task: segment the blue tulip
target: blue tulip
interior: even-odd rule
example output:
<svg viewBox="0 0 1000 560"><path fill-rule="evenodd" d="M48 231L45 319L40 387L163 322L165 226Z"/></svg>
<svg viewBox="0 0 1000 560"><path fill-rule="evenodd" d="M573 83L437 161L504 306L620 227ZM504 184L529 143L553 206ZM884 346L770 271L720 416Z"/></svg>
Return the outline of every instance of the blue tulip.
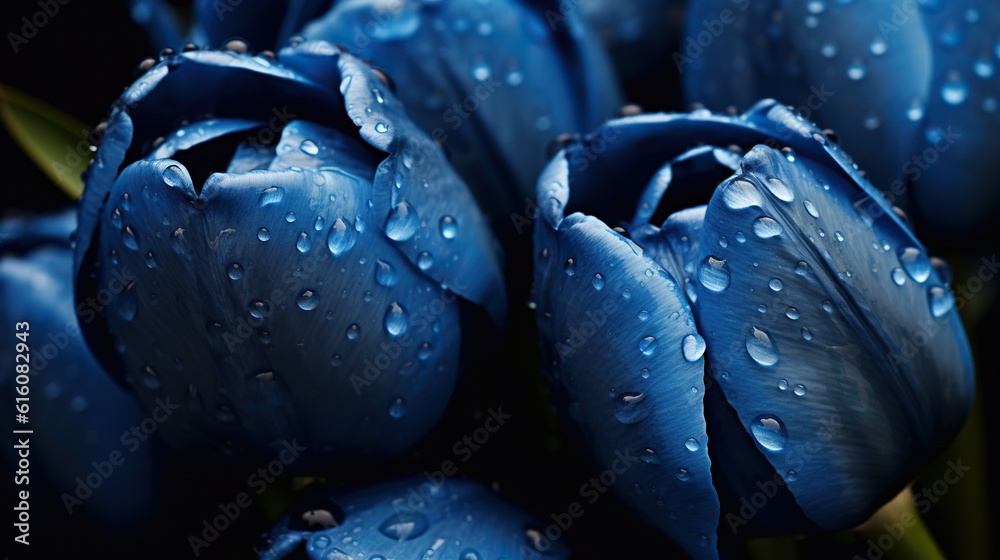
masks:
<svg viewBox="0 0 1000 560"><path fill-rule="evenodd" d="M636 511L698 558L717 558L717 546L731 536L845 529L859 524L896 493L954 437L973 405L974 377L969 345L955 309L947 266L928 253L846 155L809 122L770 99L739 116L717 116L705 110L676 115L645 115L614 120L580 142L567 147L554 158L538 182L539 221L535 231L535 300L544 363L570 415L578 420L597 458L608 465L622 451L642 459L622 474L616 487ZM714 192L709 203L661 217L660 203L672 182L693 189L709 179Z"/></svg>
<svg viewBox="0 0 1000 560"><path fill-rule="evenodd" d="M976 0L954 1L801 2L785 1L758 3L741 0L704 0L693 3L687 14L686 36L673 61L682 72L686 98L718 111L729 105L747 107L761 97L772 97L792 105L807 118L837 131L843 147L858 157L858 162L890 203L906 207L908 198L915 199L922 218L932 227L946 233L968 232L985 225L1000 207L996 189L982 189L981 178L989 174L985 148L1000 141L1000 76L994 69L1000 63L995 34L1000 18L991 3Z"/></svg>
<svg viewBox="0 0 1000 560"><path fill-rule="evenodd" d="M190 18L191 24L186 28L180 23L182 19L167 0L128 0L132 19L145 30L154 49L179 48L185 41L204 47L220 48L235 40L247 43L257 50L276 49L285 44L309 20L320 15L331 6L333 0L290 0L283 2L268 0L196 0L192 2Z"/></svg>
<svg viewBox="0 0 1000 560"><path fill-rule="evenodd" d="M347 492L313 491L282 517L258 550L263 560L297 557L330 560L402 558L455 558L461 560L481 560L495 558L569 558L563 543L548 539L533 518L479 483L461 480L428 482L424 477L409 477Z"/></svg>
<svg viewBox="0 0 1000 560"><path fill-rule="evenodd" d="M111 381L91 355L80 335L79 314L72 301L70 234L76 223L72 212L44 217L7 219L0 222L0 330L5 344L0 345L0 389L12 399L21 397L26 423L15 423L15 410L4 416L3 427L8 435L14 430L31 430L29 434L14 434L4 453L12 478L23 478L23 482L15 482L11 489L28 491L31 543L37 543L37 533L73 524L79 527L82 516L105 527L134 528L150 515L154 498L152 445L129 435L132 426L140 426L144 417L135 401ZM22 477L14 475L22 456L29 460ZM28 443L18 448L21 437Z"/></svg>
<svg viewBox="0 0 1000 560"><path fill-rule="evenodd" d="M556 2L454 0L445 2L353 0L336 3L330 11L303 28L302 36L337 43L387 72L396 84L398 95L417 124L434 140L445 147L451 161L495 221L503 237L526 231L535 180L545 165L547 144L559 134L593 129L622 106L611 66L599 43L587 33L576 10L566 10Z"/></svg>
<svg viewBox="0 0 1000 560"><path fill-rule="evenodd" d="M76 247L77 301L109 299L86 329L90 343L112 373L130 386L147 409L164 397L185 404L160 431L175 448L224 455L281 448L289 439L309 448L309 454L341 459L393 455L413 445L440 418L454 386L463 349L481 328L501 327L506 308L497 247L474 200L434 144L407 119L399 103L367 65L325 43L305 43L280 52L280 60L219 51L193 51L167 56L132 85L115 104L102 143L87 174Z"/></svg>

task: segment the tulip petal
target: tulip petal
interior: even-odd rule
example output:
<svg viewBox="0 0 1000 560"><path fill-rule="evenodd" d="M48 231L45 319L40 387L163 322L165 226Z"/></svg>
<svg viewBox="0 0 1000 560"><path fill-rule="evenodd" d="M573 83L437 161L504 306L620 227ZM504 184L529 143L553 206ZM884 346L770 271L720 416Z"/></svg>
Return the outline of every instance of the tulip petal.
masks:
<svg viewBox="0 0 1000 560"><path fill-rule="evenodd" d="M479 211L474 198L450 166L440 150L403 112L402 104L390 93L381 90L381 82L356 58L345 54L340 56L338 63L345 78L344 94L348 113L355 122L361 122L361 135L373 146L389 153L376 174L373 199L375 216L383 216L379 223L386 235L415 264L428 275L463 297L486 308L497 327L503 324L506 311L501 264L501 249L496 245L487 221Z"/></svg>
<svg viewBox="0 0 1000 560"><path fill-rule="evenodd" d="M144 159L153 160L171 158L179 151L187 150L199 144L233 133L262 127L267 124L263 122L240 119L212 119L205 121L200 121L190 125L179 127L173 132L157 147L147 155Z"/></svg>
<svg viewBox="0 0 1000 560"><path fill-rule="evenodd" d="M565 547L559 540L549 540L536 520L479 483L459 480L432 482L421 476L398 479L350 491L312 490L308 497L284 514L270 534L271 544L259 556L265 560L298 557L317 559L364 558L418 558L423 557L473 559L546 557L556 559L570 557ZM310 524L313 519L327 522Z"/></svg>
<svg viewBox="0 0 1000 560"><path fill-rule="evenodd" d="M933 44L934 73L922 129L923 140L908 159L908 178L920 212L928 226L928 233L944 232L950 234L974 232L985 236L964 236L962 244L989 237L992 219L1000 208L1000 199L995 188L984 188L982 179L994 175L992 153L1000 138L1000 51L996 33L1000 25L1000 15L992 3L981 1L924 3L921 18Z"/></svg>
<svg viewBox="0 0 1000 560"><path fill-rule="evenodd" d="M539 301L537 310L545 367L566 392L571 416L581 422L601 466L611 468L616 464L621 495L652 524L672 537L696 558L718 558L715 545L720 506L713 486L702 400L704 395L704 339L697 333L687 302L672 276L643 254L642 250L595 218L575 213L564 219L554 231L538 233L547 227L536 228L536 290Z"/></svg>
<svg viewBox="0 0 1000 560"><path fill-rule="evenodd" d="M379 159L368 146L355 137L350 137L343 133L308 121L295 120L290 122L282 131L282 135L276 150L277 156L271 163L269 169L275 171L296 167L309 168L330 167L340 169L347 173L370 181L374 179Z"/></svg>
<svg viewBox="0 0 1000 560"><path fill-rule="evenodd" d="M177 161L141 161L126 168L112 190L111 201L130 200L128 208L118 203L112 211L122 213L118 228L113 217L102 221L100 246L116 253L111 265L98 268L98 281L110 283L117 273L134 277L106 317L112 334L130 330L131 347L120 357L137 393L148 407L166 396L187 404L162 432L176 447L198 446L214 453L231 454L246 448L280 447L293 435L315 442L319 454L359 453L377 456L398 452L413 444L442 413L454 382L460 338L457 297L430 281L404 258L392 259L396 251L380 232L368 199L370 182L334 169L269 171L212 175L197 197ZM373 414L372 403L384 402L382 413ZM247 226L246 216L252 213L260 222Z"/></svg>
<svg viewBox="0 0 1000 560"><path fill-rule="evenodd" d="M591 39L574 10L563 10L554 2L493 1L459 0L441 3L402 3L390 6L379 0L355 0L335 3L333 9L304 28L303 36L344 45L351 53L385 70L399 87L397 96L402 100L414 122L432 138L446 147L453 165L465 179L484 208L492 209L496 220L505 222L511 213L519 212L533 196L533 183L545 164L546 146L557 134L590 129L619 109L621 97L608 60L599 43ZM508 228L498 229L502 237L513 236ZM370 99L366 98L361 107L369 106Z"/></svg>
<svg viewBox="0 0 1000 560"><path fill-rule="evenodd" d="M256 50L272 49L284 44L299 29L311 19L321 14L331 4L331 0L242 0L238 2L219 2L215 0L197 0L194 7L197 25L196 34L204 47L222 48L228 40L237 39L249 42L250 46Z"/></svg>
<svg viewBox="0 0 1000 560"><path fill-rule="evenodd" d="M741 172L721 185L709 204L701 234L698 297L694 315L710 343L707 351L723 392L759 448L782 477L807 516L824 530L843 529L860 523L904 485L925 461L943 449L960 427L972 404L973 376L969 346L943 280L930 265L924 250L893 215L877 215L855 207L847 201L864 201L864 192L843 177L839 170L818 166L807 158L789 157L760 145L744 156ZM719 245L719 237L731 238L743 231L747 242Z"/></svg>
<svg viewBox="0 0 1000 560"><path fill-rule="evenodd" d="M720 111L731 105L744 109L762 97L775 97L824 127L838 130L843 148L859 157L859 162L882 190L888 189L893 181L904 179L904 162L911 157L918 140L919 117L910 118L926 104L931 76L931 45L921 26L919 13L903 13L896 1L807 3L788 0L760 3L747 0L703 0L692 4L686 16L686 32L682 52L675 53L674 60L682 74L687 99Z"/></svg>
<svg viewBox="0 0 1000 560"><path fill-rule="evenodd" d="M65 520L67 505L70 513L80 513L110 527L130 528L150 514L155 492L153 481L153 449L150 443L134 449L124 464L116 463L113 476L107 477L84 503L60 500L60 495L75 497L79 478L94 470L93 462L107 462L109 455L122 452L121 434L130 426L138 425L144 419L136 403L105 374L80 338L79 321L94 315L93 307L74 307L70 289L72 261L68 232L76 225L73 211L51 216L0 221L0 295L1 335L10 342L0 349L0 387L6 394L15 394L16 365L25 363L16 354L30 355L31 377L29 384L31 393L28 425L15 424L13 413L3 424L7 430L33 429L30 439L31 472L32 520ZM17 332L25 334L28 350L19 353ZM9 465L17 465L16 449L8 448ZM22 328L15 327L22 321L27 325Z"/></svg>

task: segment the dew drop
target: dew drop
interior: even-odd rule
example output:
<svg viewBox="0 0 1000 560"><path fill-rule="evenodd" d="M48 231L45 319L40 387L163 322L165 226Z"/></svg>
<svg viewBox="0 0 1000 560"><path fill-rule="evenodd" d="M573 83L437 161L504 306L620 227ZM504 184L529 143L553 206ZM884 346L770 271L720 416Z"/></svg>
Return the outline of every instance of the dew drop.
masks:
<svg viewBox="0 0 1000 560"><path fill-rule="evenodd" d="M769 451L774 452L779 452L783 450L787 442L787 430L780 418L774 415L765 415L756 416L750 426L751 432L760 446Z"/></svg>
<svg viewBox="0 0 1000 560"><path fill-rule="evenodd" d="M131 226L125 226L121 233L124 245L128 248L134 250L138 250L139 248L137 235Z"/></svg>
<svg viewBox="0 0 1000 560"><path fill-rule="evenodd" d="M805 386L801 384L797 384L793 389L793 393L797 396L804 396L806 393L806 388Z"/></svg>
<svg viewBox="0 0 1000 560"><path fill-rule="evenodd" d="M773 366L779 361L779 353L774 343L766 332L756 327L752 327L752 333L746 337L745 346L751 358L756 362L762 366L768 367Z"/></svg>
<svg viewBox="0 0 1000 560"><path fill-rule="evenodd" d="M389 412L390 416L397 419L403 417L406 413L408 409L408 405L405 399L401 397L396 397L390 404L389 408Z"/></svg>
<svg viewBox="0 0 1000 560"><path fill-rule="evenodd" d="M941 87L940 94L943 100L950 105L958 105L964 102L968 96L969 92L968 86L957 71L951 70L948 74Z"/></svg>
<svg viewBox="0 0 1000 560"><path fill-rule="evenodd" d="M819 214L814 204L808 200L804 200L804 206L808 214L814 218L819 218Z"/></svg>
<svg viewBox="0 0 1000 560"><path fill-rule="evenodd" d="M601 274L597 273L592 280L592 284L595 290L601 291L604 288L605 282Z"/></svg>
<svg viewBox="0 0 1000 560"><path fill-rule="evenodd" d="M697 439L693 438L687 438L685 441L685 447L688 451L692 452L696 452L700 449L700 445Z"/></svg>
<svg viewBox="0 0 1000 560"><path fill-rule="evenodd" d="M897 286L902 286L906 281L906 275L902 268L897 267L892 270L891 274L892 280Z"/></svg>
<svg viewBox="0 0 1000 560"><path fill-rule="evenodd" d="M928 299L931 313L933 317L939 319L949 313L954 307L955 302L954 297L951 291L945 288L938 286L931 286L928 291Z"/></svg>
<svg viewBox="0 0 1000 560"><path fill-rule="evenodd" d="M427 270L433 266L433 256L429 251L424 251L418 254L416 263L419 269L423 271Z"/></svg>
<svg viewBox="0 0 1000 560"><path fill-rule="evenodd" d="M306 232L300 232L295 244L296 248L300 253L305 254L310 250L311 246L311 240L309 236Z"/></svg>
<svg viewBox="0 0 1000 560"><path fill-rule="evenodd" d="M625 393L617 400L615 408L615 416L618 421L624 424L634 424L640 422L649 416L652 411L651 403L643 393Z"/></svg>
<svg viewBox="0 0 1000 560"><path fill-rule="evenodd" d="M280 187L272 186L261 191L258 201L258 206L261 207L280 203L283 199L284 190Z"/></svg>
<svg viewBox="0 0 1000 560"><path fill-rule="evenodd" d="M261 227L257 234L257 238L264 243L270 239L270 233L267 228Z"/></svg>
<svg viewBox="0 0 1000 560"><path fill-rule="evenodd" d="M300 150L308 155L314 156L319 153L319 149L317 145L311 140L306 139L300 145Z"/></svg>
<svg viewBox="0 0 1000 560"><path fill-rule="evenodd" d="M414 207L404 200L396 204L390 213L386 223L385 230L386 235L391 239L395 241L405 241L413 237L419 226L419 218Z"/></svg>
<svg viewBox="0 0 1000 560"><path fill-rule="evenodd" d="M788 307L785 313L786 317L792 320L797 320L800 316L800 312L796 308L792 307Z"/></svg>
<svg viewBox="0 0 1000 560"><path fill-rule="evenodd" d="M382 122L378 122L377 124L376 122L375 128L376 132L381 133L385 133L389 130L386 124Z"/></svg>
<svg viewBox="0 0 1000 560"><path fill-rule="evenodd" d="M338 256L349 250L355 245L358 235L356 230L352 227L342 218L338 218L331 227L327 237L327 246L329 250L334 256Z"/></svg>
<svg viewBox="0 0 1000 560"><path fill-rule="evenodd" d="M731 209L736 210L746 208L752 206L759 206L764 204L759 192L753 184L748 181L740 179L724 185L722 193L723 197L723 202Z"/></svg>
<svg viewBox="0 0 1000 560"><path fill-rule="evenodd" d="M714 292L722 292L729 286L731 277L730 272L725 260L710 255L703 260L699 268L698 275L699 282L707 289Z"/></svg>
<svg viewBox="0 0 1000 560"><path fill-rule="evenodd" d="M760 238L765 239L774 237L781 234L783 230L782 226L776 221L774 219L767 216L763 216L754 220L752 227L755 235Z"/></svg>
<svg viewBox="0 0 1000 560"><path fill-rule="evenodd" d="M232 280L238 280L242 278L244 274L244 270L242 266L238 263L231 263L227 269L227 273L228 277Z"/></svg>
<svg viewBox="0 0 1000 560"><path fill-rule="evenodd" d="M898 256L903 268L910 277L918 283L923 283L929 277L931 270L930 260L924 252L914 247L905 247L898 252Z"/></svg>
<svg viewBox="0 0 1000 560"><path fill-rule="evenodd" d="M698 333L686 335L682 341L682 352L685 359L689 362L693 362L699 359L704 355L706 348L706 342Z"/></svg>
<svg viewBox="0 0 1000 560"><path fill-rule="evenodd" d="M813 336L813 335L809 329L805 327L804 326L801 330L801 334L803 339L807 341L812 340Z"/></svg>
<svg viewBox="0 0 1000 560"><path fill-rule="evenodd" d="M657 339L652 336L646 336L641 339L639 343L639 348L642 353L647 356L650 356L654 354L657 346Z"/></svg>
<svg viewBox="0 0 1000 560"><path fill-rule="evenodd" d="M313 290L306 289L296 299L297 306L301 309L307 311L315 309L319 303L319 294Z"/></svg>
<svg viewBox="0 0 1000 560"><path fill-rule="evenodd" d="M768 285L771 290L775 292L780 292L783 288L783 284L781 280L777 278L773 278L769 280Z"/></svg>
<svg viewBox="0 0 1000 560"><path fill-rule="evenodd" d="M450 216L443 216L439 223L440 234L446 239L453 239L456 237L458 230L458 226L456 220Z"/></svg>
<svg viewBox="0 0 1000 560"><path fill-rule="evenodd" d="M398 336L404 333L408 327L408 318L406 314L406 310L399 303L394 301L391 304L385 315L384 322L387 332L392 336Z"/></svg>
<svg viewBox="0 0 1000 560"><path fill-rule="evenodd" d="M346 333L346 337L350 340L357 340L360 334L360 328L358 324L353 324L348 327Z"/></svg>
<svg viewBox="0 0 1000 560"><path fill-rule="evenodd" d="M385 287L392 287L397 282L397 274L393 266L388 262L377 259L375 270L375 278L377 283Z"/></svg>
<svg viewBox="0 0 1000 560"><path fill-rule="evenodd" d="M790 202L794 200L794 193L784 182L777 178L769 178L765 183L769 191L777 198L785 202Z"/></svg>

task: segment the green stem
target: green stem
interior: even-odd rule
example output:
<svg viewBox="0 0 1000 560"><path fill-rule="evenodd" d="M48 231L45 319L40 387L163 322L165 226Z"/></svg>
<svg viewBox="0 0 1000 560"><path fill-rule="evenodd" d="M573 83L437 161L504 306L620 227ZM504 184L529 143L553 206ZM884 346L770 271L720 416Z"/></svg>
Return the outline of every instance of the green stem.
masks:
<svg viewBox="0 0 1000 560"><path fill-rule="evenodd" d="M945 556L937 544L916 508L911 488L907 488L879 510L867 521L855 530L861 540L865 542L869 549L874 548L883 552L882 560L946 560Z"/></svg>

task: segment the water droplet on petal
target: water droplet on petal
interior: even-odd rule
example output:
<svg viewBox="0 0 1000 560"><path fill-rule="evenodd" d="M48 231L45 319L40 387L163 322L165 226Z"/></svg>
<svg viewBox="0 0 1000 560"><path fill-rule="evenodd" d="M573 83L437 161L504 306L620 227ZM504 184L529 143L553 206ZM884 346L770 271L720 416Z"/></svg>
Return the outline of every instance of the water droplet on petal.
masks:
<svg viewBox="0 0 1000 560"><path fill-rule="evenodd" d="M706 348L706 343L703 337L696 333L685 336L682 341L682 352L685 359L690 362L693 362L701 358L705 352Z"/></svg>
<svg viewBox="0 0 1000 560"><path fill-rule="evenodd" d="M765 183L769 191L777 198L785 202L790 202L794 200L794 193L784 182L777 178L769 178Z"/></svg>
<svg viewBox="0 0 1000 560"><path fill-rule="evenodd" d="M376 122L375 128L376 132L381 133L385 133L389 130L386 124L382 122L378 122L377 124Z"/></svg>
<svg viewBox="0 0 1000 560"><path fill-rule="evenodd" d="M134 250L138 250L139 246L137 236L134 230L131 226L125 226L121 233L124 245L128 248Z"/></svg>
<svg viewBox="0 0 1000 560"><path fill-rule="evenodd" d="M819 218L818 212L814 204L808 200L804 200L804 206L807 212L814 218Z"/></svg>
<svg viewBox="0 0 1000 560"><path fill-rule="evenodd" d="M787 442L787 430L780 418L774 415L759 415L751 422L750 429L752 434L759 444L765 449L772 452L779 452L783 450Z"/></svg>
<svg viewBox="0 0 1000 560"><path fill-rule="evenodd" d="M238 280L242 278L244 274L244 270L242 266L238 263L231 263L227 269L227 273L228 277L232 280Z"/></svg>
<svg viewBox="0 0 1000 560"><path fill-rule="evenodd" d="M458 226L456 220L450 216L445 216L441 218L439 225L441 235L446 239L453 239L456 237L458 230Z"/></svg>
<svg viewBox="0 0 1000 560"><path fill-rule="evenodd" d="M408 409L408 405L405 399L401 397L396 397L390 404L389 408L389 412L390 416L397 419L403 417L406 413Z"/></svg>
<svg viewBox="0 0 1000 560"><path fill-rule="evenodd" d="M938 319L948 314L954 307L955 303L953 293L948 289L938 286L931 286L928 291L928 299L932 316Z"/></svg>
<svg viewBox="0 0 1000 560"><path fill-rule="evenodd" d="M309 236L306 232L300 232L295 244L296 247L299 252L305 254L310 250L311 246L311 240Z"/></svg>
<svg viewBox="0 0 1000 560"><path fill-rule="evenodd" d="M319 149L317 145L311 140L306 139L300 145L300 150L305 153L309 155L314 156L319 153Z"/></svg>
<svg viewBox="0 0 1000 560"><path fill-rule="evenodd" d="M592 284L595 290L599 291L603 289L605 282L601 274L597 273L592 280Z"/></svg>
<svg viewBox="0 0 1000 560"><path fill-rule="evenodd" d="M902 268L896 267L891 272L891 276L893 281L897 286L901 286L905 283L906 279L906 275Z"/></svg>
<svg viewBox="0 0 1000 560"><path fill-rule="evenodd" d="M650 415L652 411L651 403L643 393L625 393L617 400L615 408L615 416L618 421L624 424L634 424L640 422Z"/></svg>
<svg viewBox="0 0 1000 560"><path fill-rule="evenodd" d="M685 446L688 451L695 452L700 449L700 445L696 438L688 438L685 442Z"/></svg>
<svg viewBox="0 0 1000 560"><path fill-rule="evenodd" d="M752 327L751 334L746 337L745 346L751 358L760 365L768 367L776 364L779 360L779 353L774 343L766 332L756 327Z"/></svg>
<svg viewBox="0 0 1000 560"><path fill-rule="evenodd" d="M143 383L147 388L154 390L159 389L162 383L161 378L157 371L147 364L142 370L140 375Z"/></svg>
<svg viewBox="0 0 1000 560"><path fill-rule="evenodd" d="M278 204L282 201L284 192L281 187L272 186L261 191L258 202L258 206L262 207L274 204Z"/></svg>
<svg viewBox="0 0 1000 560"><path fill-rule="evenodd" d="M306 289L296 299L296 303L299 308L307 311L315 309L319 303L319 294L313 290Z"/></svg>
<svg viewBox="0 0 1000 560"><path fill-rule="evenodd" d="M641 339L639 343L639 348L642 353L647 356L650 356L654 354L657 346L657 339L652 336L646 336Z"/></svg>
<svg viewBox="0 0 1000 560"><path fill-rule="evenodd" d="M753 184L748 181L740 179L724 185L722 193L723 197L723 202L731 209L736 210L746 208L752 206L759 206L763 204L763 201L758 190Z"/></svg>
<svg viewBox="0 0 1000 560"><path fill-rule="evenodd" d="M416 263L419 269L423 271L427 270L433 266L433 256L429 251L424 251L418 254Z"/></svg>
<svg viewBox="0 0 1000 560"><path fill-rule="evenodd" d="M777 278L773 278L769 280L768 285L771 290L777 292L781 291L783 287L783 284L781 280Z"/></svg>
<svg viewBox="0 0 1000 560"><path fill-rule="evenodd" d="M360 328L358 324L353 324L348 327L346 333L346 337L350 340L357 340L360 334Z"/></svg>
<svg viewBox="0 0 1000 560"><path fill-rule="evenodd" d="M796 320L800 318L800 313L797 309L793 307L787 308L785 313L788 318L792 320Z"/></svg>
<svg viewBox="0 0 1000 560"><path fill-rule="evenodd" d="M951 70L948 74L941 87L940 94L943 100L950 105L958 105L964 102L968 96L969 92L968 86L957 71Z"/></svg>
<svg viewBox="0 0 1000 560"><path fill-rule="evenodd" d="M782 226L772 218L767 216L763 216L754 220L752 227L754 232L757 237L764 239L770 238L779 235L783 232Z"/></svg>
<svg viewBox="0 0 1000 560"><path fill-rule="evenodd" d="M813 336L813 335L809 329L805 327L804 326L801 330L801 334L803 339L807 341L812 340Z"/></svg>
<svg viewBox="0 0 1000 560"><path fill-rule="evenodd" d="M575 266L573 258L568 258L564 264L564 271L567 276L573 276L575 273Z"/></svg>
<svg viewBox="0 0 1000 560"><path fill-rule="evenodd" d="M394 301L390 305L386 313L384 321L387 332L392 336L398 336L402 334L407 330L408 324L408 318L406 314L406 310L399 303Z"/></svg>
<svg viewBox="0 0 1000 560"><path fill-rule="evenodd" d="M806 393L806 388L805 386L801 384L797 384L793 389L793 393L797 396L804 396Z"/></svg>
<svg viewBox="0 0 1000 560"><path fill-rule="evenodd" d="M265 242L270 239L270 233L268 229L263 227L258 231L257 236L260 241Z"/></svg>
<svg viewBox="0 0 1000 560"><path fill-rule="evenodd" d="M385 287L392 287L396 282L397 278L397 274L393 266L388 262L377 259L375 271L375 276L377 283Z"/></svg>
<svg viewBox="0 0 1000 560"><path fill-rule="evenodd" d="M414 207L404 200L396 204L390 213L386 223L385 230L387 236L394 241L405 241L413 237L419 226L419 218Z"/></svg>
<svg viewBox="0 0 1000 560"><path fill-rule="evenodd" d="M729 286L731 277L730 272L725 260L710 255L703 260L699 268L698 274L698 278L701 284L707 289L714 292L722 292Z"/></svg>
<svg viewBox="0 0 1000 560"><path fill-rule="evenodd" d="M918 283L922 283L927 280L931 272L930 260L924 252L914 247L905 247L899 251L898 256L903 268L910 277Z"/></svg>
<svg viewBox="0 0 1000 560"><path fill-rule="evenodd" d="M331 227L327 239L327 246L329 250L334 256L338 256L349 250L355 245L358 235L356 230L352 227L342 218L338 218Z"/></svg>

